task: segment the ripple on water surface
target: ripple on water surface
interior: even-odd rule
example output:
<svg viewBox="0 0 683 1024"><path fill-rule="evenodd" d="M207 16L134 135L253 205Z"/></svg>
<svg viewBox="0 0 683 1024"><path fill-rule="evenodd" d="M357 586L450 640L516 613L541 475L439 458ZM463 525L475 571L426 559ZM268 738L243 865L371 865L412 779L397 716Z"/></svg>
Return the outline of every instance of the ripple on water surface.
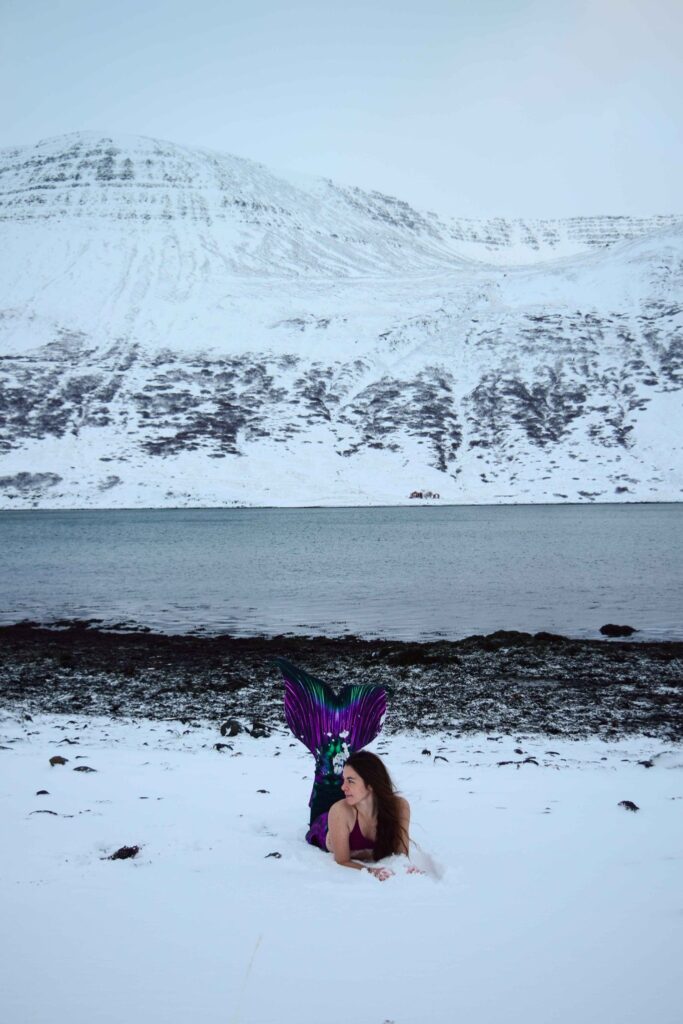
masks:
<svg viewBox="0 0 683 1024"><path fill-rule="evenodd" d="M238 635L291 633L378 636L411 640L461 637L500 629L543 630L582 637L595 636L605 622L629 623L639 629L636 639L683 639L683 568L680 543L683 506L673 504L629 505L310 509L40 511L0 513L0 621L98 617L108 623L135 622L164 632L227 632Z"/></svg>

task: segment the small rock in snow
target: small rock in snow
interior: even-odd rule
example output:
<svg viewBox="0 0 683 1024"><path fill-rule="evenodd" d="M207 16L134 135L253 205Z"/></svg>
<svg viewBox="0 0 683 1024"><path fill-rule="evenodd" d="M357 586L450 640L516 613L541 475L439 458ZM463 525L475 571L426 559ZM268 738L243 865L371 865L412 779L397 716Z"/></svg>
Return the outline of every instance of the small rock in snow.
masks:
<svg viewBox="0 0 683 1024"><path fill-rule="evenodd" d="M139 853L140 847L136 845L134 846L124 846L120 848L107 858L106 859L114 860L121 859L128 859L134 857Z"/></svg>
<svg viewBox="0 0 683 1024"><path fill-rule="evenodd" d="M51 766L62 765L66 764L69 760L59 755L55 755L50 758L50 762Z"/></svg>
<svg viewBox="0 0 683 1024"><path fill-rule="evenodd" d="M640 808L633 802L629 800L624 800L619 802L618 806L622 807L627 810L634 812L638 811Z"/></svg>
<svg viewBox="0 0 683 1024"><path fill-rule="evenodd" d="M253 738L265 738L271 736L271 730L266 724L255 720L252 724L251 730L248 730Z"/></svg>
<svg viewBox="0 0 683 1024"><path fill-rule="evenodd" d="M530 763L539 766L537 761L534 757L530 756L520 761L513 761L513 760L497 762L497 766L504 766L514 764L519 768L522 764Z"/></svg>

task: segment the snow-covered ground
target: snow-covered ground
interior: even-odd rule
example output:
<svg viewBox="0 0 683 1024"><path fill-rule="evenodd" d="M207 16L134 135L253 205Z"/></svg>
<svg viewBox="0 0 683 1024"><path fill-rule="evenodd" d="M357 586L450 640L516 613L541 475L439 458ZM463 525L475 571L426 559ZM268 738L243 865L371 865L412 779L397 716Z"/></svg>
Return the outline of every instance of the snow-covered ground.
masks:
<svg viewBox="0 0 683 1024"><path fill-rule="evenodd" d="M683 750L645 737L613 743L520 737L392 736L375 742L413 808L414 858L428 873L408 876L401 860L387 883L344 869L303 842L312 765L311 756L285 732L261 740L238 735L223 752L212 747L222 737L208 724L47 716L24 721L5 712L0 721L0 815L5 826L0 851L0 886L3 926L0 1016L4 1024L200 1021L204 1024L343 1024L449 1024L456 1021L480 1024L672 1024L680 1020L680 967L683 933L682 863ZM106 856L132 843L142 847L136 859L111 861ZM58 753L70 760L52 768L48 759ZM622 799L636 802L637 814L618 806Z"/></svg>

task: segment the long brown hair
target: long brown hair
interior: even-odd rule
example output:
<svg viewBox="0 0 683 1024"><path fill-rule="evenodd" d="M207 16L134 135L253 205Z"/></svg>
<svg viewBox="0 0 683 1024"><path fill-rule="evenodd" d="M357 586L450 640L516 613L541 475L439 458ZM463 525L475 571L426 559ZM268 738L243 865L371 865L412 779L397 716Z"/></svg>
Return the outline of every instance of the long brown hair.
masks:
<svg viewBox="0 0 683 1024"><path fill-rule="evenodd" d="M359 751L350 755L345 764L359 774L366 786L371 787L375 799L377 812L377 834L372 858L376 861L392 854L401 853L408 849L408 837L400 822L399 805L394 785L384 764L378 756L368 751Z"/></svg>

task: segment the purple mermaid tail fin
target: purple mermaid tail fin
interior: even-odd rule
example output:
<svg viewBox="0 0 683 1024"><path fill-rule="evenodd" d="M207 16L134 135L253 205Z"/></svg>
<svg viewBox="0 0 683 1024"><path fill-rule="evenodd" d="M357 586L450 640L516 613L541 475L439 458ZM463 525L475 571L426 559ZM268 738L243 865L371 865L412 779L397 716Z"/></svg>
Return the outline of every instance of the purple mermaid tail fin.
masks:
<svg viewBox="0 0 683 1024"><path fill-rule="evenodd" d="M386 710L387 693L382 686L370 684L346 684L338 695L324 682L309 675L282 658L276 660L285 679L285 716L292 733L316 756L315 777L309 802L311 830L307 837L309 842L322 846L314 829L326 831L326 815L332 805L341 798L342 770L345 762L352 752L360 750L372 740L381 730Z"/></svg>
<svg viewBox="0 0 683 1024"><path fill-rule="evenodd" d="M309 675L282 658L276 658L276 662L281 669L285 682L285 716L292 733L319 759L329 745L331 739L340 738L350 753L362 749L381 731L386 711L387 695L383 686L371 684L346 684L337 695L325 682ZM341 775L341 764L336 770Z"/></svg>

